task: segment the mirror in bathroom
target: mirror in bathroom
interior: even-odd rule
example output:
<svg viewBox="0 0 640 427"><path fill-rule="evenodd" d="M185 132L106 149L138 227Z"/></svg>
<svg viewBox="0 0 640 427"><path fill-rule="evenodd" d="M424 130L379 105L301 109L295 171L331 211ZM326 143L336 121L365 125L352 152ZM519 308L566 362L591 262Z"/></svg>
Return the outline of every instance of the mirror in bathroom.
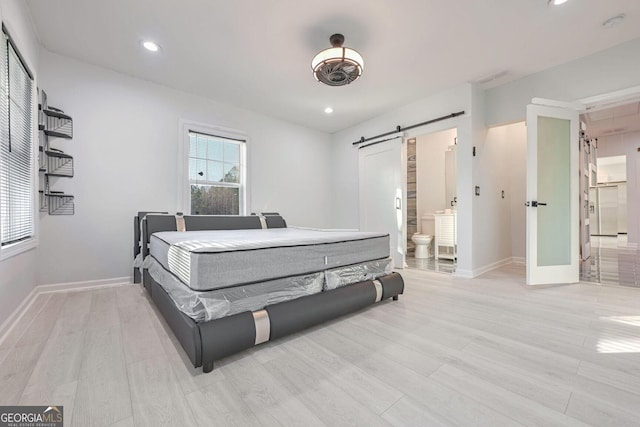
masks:
<svg viewBox="0 0 640 427"><path fill-rule="evenodd" d="M456 191L457 189L456 145L454 144L449 147L445 154L445 207L448 209L456 209L457 199Z"/></svg>

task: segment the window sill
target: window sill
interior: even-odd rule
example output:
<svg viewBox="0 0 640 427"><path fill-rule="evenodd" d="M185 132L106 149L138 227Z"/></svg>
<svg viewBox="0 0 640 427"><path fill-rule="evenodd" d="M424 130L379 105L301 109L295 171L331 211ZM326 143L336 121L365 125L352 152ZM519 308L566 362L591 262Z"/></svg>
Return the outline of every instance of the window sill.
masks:
<svg viewBox="0 0 640 427"><path fill-rule="evenodd" d="M0 262L10 258L35 248L37 246L38 242L36 238L31 238L31 239L13 244L0 248Z"/></svg>

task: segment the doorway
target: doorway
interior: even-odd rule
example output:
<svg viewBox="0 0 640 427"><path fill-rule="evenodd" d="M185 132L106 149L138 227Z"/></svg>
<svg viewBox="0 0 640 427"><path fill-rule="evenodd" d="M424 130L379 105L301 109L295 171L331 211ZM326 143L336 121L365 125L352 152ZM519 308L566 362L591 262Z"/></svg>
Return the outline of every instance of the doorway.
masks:
<svg viewBox="0 0 640 427"><path fill-rule="evenodd" d="M410 268L452 274L456 271L457 259L457 128L411 137L406 140L407 153L406 180L407 195L406 242L406 266Z"/></svg>
<svg viewBox="0 0 640 427"><path fill-rule="evenodd" d="M586 125L586 132L595 143L596 159L589 188L590 197L589 204L591 249L589 258L582 261L580 274L581 280L601 284L640 287L640 254L638 247L640 226L638 217L640 213L640 184L639 180L640 162L640 152L636 151L640 144L640 102L632 102L582 114L581 119Z"/></svg>
<svg viewBox="0 0 640 427"><path fill-rule="evenodd" d="M635 102L617 111L599 110L595 113L584 113L580 118L586 125L587 137L597 145L597 163L600 167L610 161L614 170L606 172L609 178L597 183L596 172L602 174L606 167L599 171L597 167L592 170L594 177L592 185L587 181L586 192L590 192L592 186L617 186L617 196L611 200L617 201L618 205L609 216L618 217L621 227L609 236L593 236L591 240L591 255L580 264L579 276L581 281L629 286L640 286L640 255L638 248L640 233L640 151L640 103ZM525 203L527 128L523 122L489 128L487 144L495 144L507 154L509 166L509 176L507 189L507 196L511 198L508 220L500 231L502 235L501 239L510 242L508 252L511 256L511 261L517 263L525 263L526 226L525 221ZM615 156L626 156L626 183L617 170L623 169ZM597 220L591 216L590 220L592 229L596 227ZM598 234L595 229L588 234ZM613 159L600 160L606 157Z"/></svg>

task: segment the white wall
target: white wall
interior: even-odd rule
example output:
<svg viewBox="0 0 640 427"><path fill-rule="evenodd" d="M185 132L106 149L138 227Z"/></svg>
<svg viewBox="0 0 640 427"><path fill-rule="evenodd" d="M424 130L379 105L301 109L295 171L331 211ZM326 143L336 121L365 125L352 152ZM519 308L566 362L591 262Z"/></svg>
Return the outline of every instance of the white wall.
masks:
<svg viewBox="0 0 640 427"><path fill-rule="evenodd" d="M575 101L592 96L608 93L640 85L640 38L639 38L606 50L599 52L491 89L486 92L486 126L518 122L525 119L525 108L533 97L538 97L566 101Z"/></svg>
<svg viewBox="0 0 640 427"><path fill-rule="evenodd" d="M509 193L511 205L511 239L512 257L519 261L524 262L526 255L526 210L525 206L526 198L526 153L527 149L526 142L526 129L525 122L520 122L510 125L504 126L508 143L509 162L510 166L509 185Z"/></svg>
<svg viewBox="0 0 640 427"><path fill-rule="evenodd" d="M640 239L640 152L637 151L640 146L640 132L598 138L597 153L598 157L608 157L613 156L626 155L627 175L627 224L628 242L634 244L638 244Z"/></svg>
<svg viewBox="0 0 640 427"><path fill-rule="evenodd" d="M47 92L50 105L61 108L74 118L74 138L70 140L53 140L51 145L75 156L75 175L72 179L60 178L52 187L75 195L75 216L41 216L41 240L38 249L38 284L45 284L117 278L131 276L133 215L140 210L164 210L175 212L178 208L178 168L179 120L183 119L243 131L248 134L249 211L279 211L293 225L324 227L329 225L331 197L330 193L331 149L329 135L121 74L42 50L41 55L41 87Z"/></svg>
<svg viewBox="0 0 640 427"><path fill-rule="evenodd" d="M626 181L627 177L626 175L627 171L626 160L626 156L611 156L605 157L599 156L597 162L597 183L621 182Z"/></svg>
<svg viewBox="0 0 640 427"><path fill-rule="evenodd" d="M508 129L500 128L493 128L488 131L483 148L479 153L478 166L481 173L477 182L480 187L480 194L478 198L478 206L474 209L480 214L476 215L474 224L475 230L475 262L479 269L496 263L511 261L512 253L511 205L512 191L510 187L512 163L509 138L505 137Z"/></svg>
<svg viewBox="0 0 640 427"><path fill-rule="evenodd" d="M14 311L35 286L36 282L36 250L32 249L0 262L0 336L2 332L2 324ZM26 7L22 1L16 0L0 0L0 19L4 23L35 78L37 83L39 66L38 57L38 44Z"/></svg>
<svg viewBox="0 0 640 427"><path fill-rule="evenodd" d="M524 122L494 127L487 130L484 142L479 145L474 166L474 185L480 186L480 196L476 196L477 203L474 207L474 241L477 245L474 249L474 264L476 272L481 272L489 266L512 259L524 263L526 238L526 211L524 207L526 196L526 127ZM504 199L501 197L504 190Z"/></svg>
<svg viewBox="0 0 640 427"><path fill-rule="evenodd" d="M491 239L496 246L491 249L493 262L509 258L523 263L526 255L526 211L525 207L526 195L526 127L524 121L513 124L489 128L483 150L480 154L480 168L483 172L481 194L486 194L483 205L484 212L492 212L490 216L484 214L478 226L483 234L483 239ZM503 189L505 193L505 199L501 198Z"/></svg>
<svg viewBox="0 0 640 427"><path fill-rule="evenodd" d="M417 166L417 210L418 230L420 233L433 234L435 230L423 230L421 223L421 216L425 214L432 214L439 210L443 210L450 207L446 206L445 183L445 153L449 146L453 145L457 133L456 129L450 129L445 131L432 134L421 135L416 138Z"/></svg>
<svg viewBox="0 0 640 427"><path fill-rule="evenodd" d="M486 140L480 153L480 163L479 168L482 172L481 185L481 204L479 208L484 212L478 225L477 235L480 243L486 238L493 242L494 246L485 250L491 254L484 258L482 250L478 250L481 266L509 258L523 263L526 255L526 211L525 207L526 191L526 127L524 121L514 124L494 127L488 129ZM502 198L503 189L506 197Z"/></svg>

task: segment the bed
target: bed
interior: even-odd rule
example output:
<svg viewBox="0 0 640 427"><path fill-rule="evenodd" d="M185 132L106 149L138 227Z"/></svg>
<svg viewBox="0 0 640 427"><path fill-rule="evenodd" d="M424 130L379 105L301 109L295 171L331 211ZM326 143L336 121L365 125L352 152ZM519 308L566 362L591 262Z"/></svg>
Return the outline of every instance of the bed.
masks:
<svg viewBox="0 0 640 427"><path fill-rule="evenodd" d="M276 339L357 310L388 298L397 299L405 287L401 275L393 272L389 254L389 235L382 233L367 233L342 230L323 230L288 227L281 215L219 216L179 216L140 212L134 222L136 243L134 247L134 281L142 283L184 349L194 367L202 367L205 373L213 370L214 361L270 340Z"/></svg>

